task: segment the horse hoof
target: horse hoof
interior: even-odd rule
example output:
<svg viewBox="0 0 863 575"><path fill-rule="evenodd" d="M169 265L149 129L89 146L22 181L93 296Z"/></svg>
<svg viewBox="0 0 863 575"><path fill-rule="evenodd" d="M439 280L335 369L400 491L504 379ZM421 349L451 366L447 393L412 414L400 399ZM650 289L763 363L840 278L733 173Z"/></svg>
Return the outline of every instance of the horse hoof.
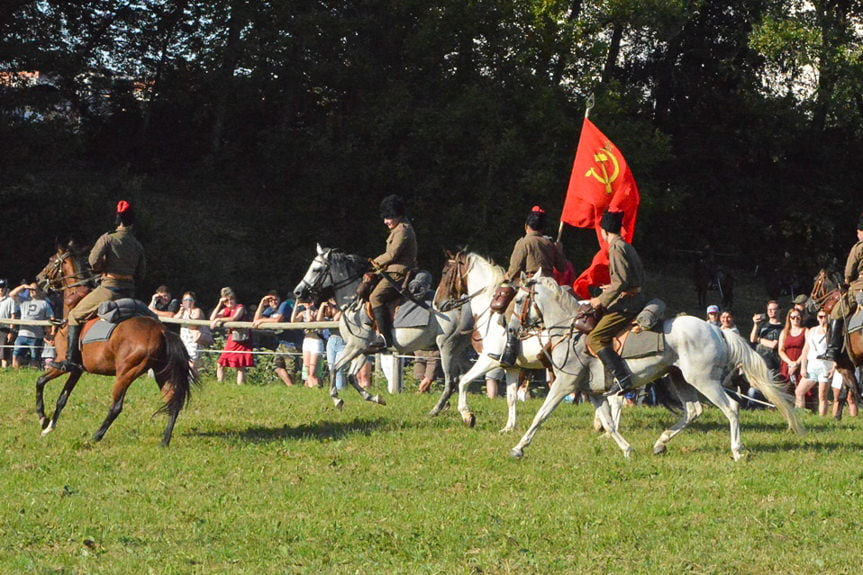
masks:
<svg viewBox="0 0 863 575"><path fill-rule="evenodd" d="M342 411L344 406L344 402L342 398L338 398L334 400L334 406L340 411Z"/></svg>
<svg viewBox="0 0 863 575"><path fill-rule="evenodd" d="M49 421L48 425L43 428L41 432L41 436L45 436L53 430L53 426L50 421Z"/></svg>
<svg viewBox="0 0 863 575"><path fill-rule="evenodd" d="M513 448L510 452L509 454L511 458L517 459L521 459L523 456L523 450L518 448Z"/></svg>
<svg viewBox="0 0 863 575"><path fill-rule="evenodd" d="M444 404L440 411L441 412L445 412L449 410L450 409L450 405L448 401L447 403Z"/></svg>
<svg viewBox="0 0 863 575"><path fill-rule="evenodd" d="M734 461L739 461L743 460L747 458L747 453L744 451L733 451L732 455Z"/></svg>
<svg viewBox="0 0 863 575"><path fill-rule="evenodd" d="M373 402L378 404L382 406L386 406L386 402L384 398L379 395L375 395L372 399Z"/></svg>
<svg viewBox="0 0 863 575"><path fill-rule="evenodd" d="M474 414L473 413L469 413L463 418L465 423L469 428L473 428L474 427L476 422L476 418Z"/></svg>
<svg viewBox="0 0 863 575"><path fill-rule="evenodd" d="M49 424L50 423L50 419L46 417L42 417L39 419L40 425L40 429L44 430Z"/></svg>
<svg viewBox="0 0 863 575"><path fill-rule="evenodd" d="M500 430L499 431L500 434L507 434L512 432L516 428L507 426L508 427L505 427Z"/></svg>
<svg viewBox="0 0 863 575"><path fill-rule="evenodd" d="M624 457L627 459L631 459L634 453L634 450L630 447L629 447L623 451Z"/></svg>
<svg viewBox="0 0 863 575"><path fill-rule="evenodd" d="M666 445L664 444L658 444L654 446L653 450L653 454L656 455L661 455L666 453L667 449Z"/></svg>

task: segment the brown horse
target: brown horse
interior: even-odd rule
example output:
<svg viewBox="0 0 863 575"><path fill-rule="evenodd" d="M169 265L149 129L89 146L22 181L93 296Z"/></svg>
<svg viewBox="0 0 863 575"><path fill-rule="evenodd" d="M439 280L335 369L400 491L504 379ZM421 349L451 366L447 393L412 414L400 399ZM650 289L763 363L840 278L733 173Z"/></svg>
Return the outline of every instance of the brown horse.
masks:
<svg viewBox="0 0 863 575"><path fill-rule="evenodd" d="M839 354L836 364L836 368L842 375L846 385L856 398L861 399L859 384L855 376L855 368L863 364L863 331L857 331L850 334L846 331L844 335L845 353ZM838 282L830 279L823 268L816 277L810 296L810 306L819 309L823 309L829 313L836 304L841 306L846 320L845 325L852 314L854 309L847 309L843 295L838 286Z"/></svg>
<svg viewBox="0 0 863 575"><path fill-rule="evenodd" d="M85 371L96 374L115 376L111 404L106 418L93 437L93 441L99 441L122 410L125 394L132 382L153 368L165 404L160 411L167 411L169 419L162 441L163 446L169 446L178 414L190 396L190 385L197 382L197 376L189 361L188 353L178 335L165 329L160 321L147 317L134 317L119 324L106 342L91 342L82 346L82 361ZM85 260L69 248L60 248L36 278L46 290L61 291L64 297L63 318L90 291L93 277ZM44 414L43 391L46 383L67 373L53 368L49 368L36 382L36 409L44 435L53 430L70 394L79 380L81 373L70 373L57 402L54 414L50 419ZM65 324L55 338L57 355L62 358L66 352ZM82 331L82 338L97 319L87 322Z"/></svg>

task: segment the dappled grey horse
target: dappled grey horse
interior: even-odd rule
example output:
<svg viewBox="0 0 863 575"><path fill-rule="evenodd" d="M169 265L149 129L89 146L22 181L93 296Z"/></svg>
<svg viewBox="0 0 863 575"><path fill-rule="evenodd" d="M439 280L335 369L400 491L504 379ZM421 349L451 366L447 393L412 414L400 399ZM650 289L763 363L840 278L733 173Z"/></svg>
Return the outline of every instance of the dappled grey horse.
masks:
<svg viewBox="0 0 863 575"><path fill-rule="evenodd" d="M791 398L782 391L782 386L774 380L762 358L739 335L711 326L701 319L689 316L680 316L664 321L665 349L662 353L649 357L627 360L637 386L642 386L670 372L677 382L690 384L721 410L729 421L732 454L735 461L742 457L743 446L740 440L738 412L738 404L724 391L723 382L728 373L739 367L750 383L772 403L787 421L790 429L799 434L806 432L793 409ZM578 302L551 279L538 273L532 278L523 277L515 305L524 309L525 323L539 325L548 335L549 357L558 378L526 433L510 453L515 457L521 457L538 429L566 395L578 389L596 394L605 389L604 367L600 361L588 353L584 337L573 337L572 322L578 311ZM687 409L682 420L673 428L664 432L653 448L656 453L664 451L666 443L698 414ZM611 433L628 457L632 447L617 433ZM687 393L685 385L679 391Z"/></svg>
<svg viewBox="0 0 863 575"><path fill-rule="evenodd" d="M472 341L474 347L478 354L477 360L468 372L458 378L458 410L467 426L475 426L476 418L468 404L468 386L474 380L501 366L498 360L506 342L506 328L500 314L492 311L490 306L495 290L503 281L504 270L476 253L459 252L450 255L443 271L441 281L435 293L434 304L439 309L467 309L473 314L474 331ZM539 332L527 332L521 339L516 365L505 369L507 388L506 396L508 408L507 422L500 432L510 432L516 428L518 375L521 369L546 369L543 345L547 339L546 335ZM444 391L430 415L437 415L447 403L454 389L446 385ZM622 400L616 397L611 399L609 416L618 422ZM604 400L597 402L597 409L609 409ZM568 376L563 373L555 376L564 378ZM598 412L597 416L602 421L602 414Z"/></svg>
<svg viewBox="0 0 863 575"><path fill-rule="evenodd" d="M373 346L376 336L365 306L356 296L356 289L369 265L364 258L316 245L317 253L303 278L293 291L297 297L312 295L319 298L333 294L342 312L339 322L339 332L347 345L339 355L334 366L330 366L332 374L348 365L347 379L365 400L381 404L386 402L379 395L372 395L357 384L356 375L362 366L366 356L381 351ZM466 352L470 339L470 331L464 331L459 327L463 312L459 309L446 312L431 310L428 324L423 327L397 328L393 330L393 346L389 351L401 354L407 354L437 346L441 353L441 364L446 386L450 386L453 374L464 367ZM330 378L330 394L337 408L342 408L343 400L339 398L334 378Z"/></svg>

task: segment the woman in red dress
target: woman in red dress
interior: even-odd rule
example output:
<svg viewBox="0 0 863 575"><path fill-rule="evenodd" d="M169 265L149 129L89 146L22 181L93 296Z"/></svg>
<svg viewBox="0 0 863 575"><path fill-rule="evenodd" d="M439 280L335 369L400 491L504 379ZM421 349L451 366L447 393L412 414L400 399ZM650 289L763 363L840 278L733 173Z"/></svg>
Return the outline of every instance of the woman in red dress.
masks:
<svg viewBox="0 0 863 575"><path fill-rule="evenodd" d="M254 366L254 358L252 354L252 345L250 331L246 328L230 328L223 352L217 360L217 381L222 382L224 378L224 367L237 368L237 384L243 384L245 380L245 368ZM234 292L229 286L221 289L221 297L217 306L213 311L210 317L211 323L211 329L216 329L226 321L243 321L246 314L245 307L238 303Z"/></svg>
<svg viewBox="0 0 863 575"><path fill-rule="evenodd" d="M781 377L792 384L792 390L795 388L800 378L801 355L805 342L805 332L800 311L792 307L787 313L785 325L780 335L778 345L778 353L781 360L780 371Z"/></svg>

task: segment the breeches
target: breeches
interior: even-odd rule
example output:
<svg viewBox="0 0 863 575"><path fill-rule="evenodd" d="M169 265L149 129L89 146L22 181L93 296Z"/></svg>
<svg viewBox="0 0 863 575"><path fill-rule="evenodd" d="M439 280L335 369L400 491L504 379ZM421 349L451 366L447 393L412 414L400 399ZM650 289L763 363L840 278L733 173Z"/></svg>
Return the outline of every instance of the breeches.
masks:
<svg viewBox="0 0 863 575"><path fill-rule="evenodd" d="M369 297L370 305L374 308L386 306L388 302L399 298L400 294L396 286L385 278L381 278ZM393 280L399 284L404 280L405 274L398 272L388 272L388 274Z"/></svg>
<svg viewBox="0 0 863 575"><path fill-rule="evenodd" d="M587 336L587 344L594 353L609 346L614 338L623 328L626 324L630 323L634 316L632 315L615 312L608 312L598 321L595 327Z"/></svg>
<svg viewBox="0 0 863 575"><path fill-rule="evenodd" d="M853 285L846 293L842 295L840 301L837 302L830 313L830 319L844 319L844 313L848 313L856 308L856 292L859 290L855 290Z"/></svg>
<svg viewBox="0 0 863 575"><path fill-rule="evenodd" d="M124 290L116 292L103 286L99 286L87 295L69 312L68 321L70 325L80 325L96 315L97 309L101 303L125 297L131 297L132 293Z"/></svg>

